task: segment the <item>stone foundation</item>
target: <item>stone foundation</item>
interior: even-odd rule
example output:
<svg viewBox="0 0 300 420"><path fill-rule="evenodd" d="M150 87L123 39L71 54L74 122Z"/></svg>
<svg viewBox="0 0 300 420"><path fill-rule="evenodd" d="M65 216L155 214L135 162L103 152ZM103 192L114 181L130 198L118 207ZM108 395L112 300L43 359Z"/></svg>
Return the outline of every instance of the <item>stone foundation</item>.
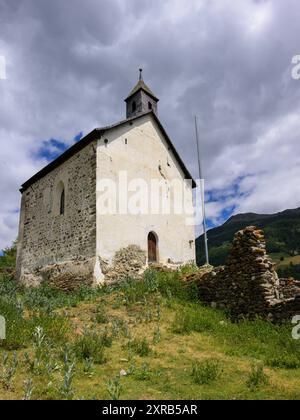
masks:
<svg viewBox="0 0 300 420"><path fill-rule="evenodd" d="M135 245L131 245L126 248L121 249L116 253L112 263L110 263L100 258L100 264L101 270L105 278L105 282L109 284L118 282L129 277L133 277L137 278L143 273L147 266L147 261L146 252L139 247Z"/></svg>
<svg viewBox="0 0 300 420"><path fill-rule="evenodd" d="M28 287L34 287L39 286L42 282L46 282L52 286L64 291L70 291L74 290L83 284L90 285L94 284L94 275L95 259L93 258L87 260L82 260L78 259L61 263L49 265L35 270L34 273L23 273L21 277L21 282Z"/></svg>

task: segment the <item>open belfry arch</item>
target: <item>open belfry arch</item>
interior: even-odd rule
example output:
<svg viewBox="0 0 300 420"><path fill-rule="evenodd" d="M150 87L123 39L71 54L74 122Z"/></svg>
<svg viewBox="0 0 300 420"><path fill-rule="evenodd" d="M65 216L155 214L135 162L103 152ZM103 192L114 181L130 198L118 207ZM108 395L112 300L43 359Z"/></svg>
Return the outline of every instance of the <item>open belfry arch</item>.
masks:
<svg viewBox="0 0 300 420"><path fill-rule="evenodd" d="M100 206L103 180L109 180L117 184L121 173L125 174L129 182L136 179L141 180L149 187L154 179L163 184L177 180L183 182L187 191L185 196L188 206L193 207L193 197L192 190L195 184L190 174L161 123L158 117L158 98L147 85L140 69L140 75L137 83L125 100L126 104L126 119L114 125L95 129L22 185L21 191L22 195L18 243L17 270L18 279L26 284L37 284L45 280L59 284L66 288L71 288L82 282L99 283L117 281L128 275L138 275L151 263L176 266L195 261L195 236L194 227L191 223L187 224L186 214L164 214L160 212L115 212L103 214Z"/></svg>

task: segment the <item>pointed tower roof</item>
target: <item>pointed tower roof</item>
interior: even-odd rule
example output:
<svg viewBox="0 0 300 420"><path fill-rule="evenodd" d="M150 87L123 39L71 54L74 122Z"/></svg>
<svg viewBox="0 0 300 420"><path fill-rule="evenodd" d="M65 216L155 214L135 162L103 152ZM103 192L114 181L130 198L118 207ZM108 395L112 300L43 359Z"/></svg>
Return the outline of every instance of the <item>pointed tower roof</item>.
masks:
<svg viewBox="0 0 300 420"><path fill-rule="evenodd" d="M142 90L144 91L150 96L157 101L159 101L159 100L154 94L151 90L145 83L143 79L142 72L144 71L141 69L139 69L140 73L139 81L138 82L134 88L132 90L128 96L125 100L126 101L129 99L140 90Z"/></svg>

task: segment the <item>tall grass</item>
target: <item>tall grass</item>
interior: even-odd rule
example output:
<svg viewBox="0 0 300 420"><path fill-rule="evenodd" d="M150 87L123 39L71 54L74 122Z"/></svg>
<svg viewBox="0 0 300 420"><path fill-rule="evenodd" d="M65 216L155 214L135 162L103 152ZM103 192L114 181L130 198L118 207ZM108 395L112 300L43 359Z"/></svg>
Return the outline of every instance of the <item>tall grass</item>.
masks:
<svg viewBox="0 0 300 420"><path fill-rule="evenodd" d="M107 332L100 334L94 331L85 331L83 335L77 338L76 339L73 344L73 350L75 355L78 360L84 362L89 359L92 359L94 363L99 364L104 364L107 360L105 353L105 348L112 346L112 339L107 334Z"/></svg>
<svg viewBox="0 0 300 420"><path fill-rule="evenodd" d="M27 320L25 320L22 306L18 302L17 300L9 296L0 296L0 314L5 318L6 324L6 340L0 340L0 347L9 350L17 350L21 348L25 347L31 335L31 328Z"/></svg>
<svg viewBox="0 0 300 420"><path fill-rule="evenodd" d="M183 306L179 305L173 321L172 328L173 332L180 334L189 334L193 332L208 334L216 339L216 342L223 347L225 352L231 356L245 356L259 360L263 360L265 364L271 367L290 369L300 368L300 343L292 338L291 333L291 327L289 324L277 325L259 318L253 321L245 320L238 323L233 323L220 311L201 306L200 304L190 304Z"/></svg>
<svg viewBox="0 0 300 420"><path fill-rule="evenodd" d="M203 362L196 362L193 364L192 371L192 376L194 383L198 384L199 385L206 385L212 382L217 380L220 376L222 371L219 362L215 360L211 359L210 359Z"/></svg>
<svg viewBox="0 0 300 420"><path fill-rule="evenodd" d="M29 343L33 333L36 327L42 327L49 338L56 342L61 341L64 339L69 330L69 325L67 319L54 313L49 308L52 304L52 308L60 306L64 298L56 298L62 295L62 292L58 292L50 288L45 284L36 289L25 289L7 277L3 277L0 281L0 314L5 318L6 324L6 340L0 340L0 347L9 350L17 350L26 347ZM30 316L25 317L25 310L31 310Z"/></svg>

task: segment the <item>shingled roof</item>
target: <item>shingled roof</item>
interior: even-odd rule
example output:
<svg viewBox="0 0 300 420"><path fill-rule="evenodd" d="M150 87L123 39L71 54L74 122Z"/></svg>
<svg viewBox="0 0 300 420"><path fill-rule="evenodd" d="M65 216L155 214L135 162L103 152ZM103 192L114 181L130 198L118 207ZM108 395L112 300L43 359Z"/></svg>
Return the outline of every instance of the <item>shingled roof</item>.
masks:
<svg viewBox="0 0 300 420"><path fill-rule="evenodd" d="M196 188L196 183L192 177L190 173L186 167L168 135L165 130L160 121L153 111L148 111L150 112L143 113L131 118L124 120L113 125L95 129L86 136L69 148L64 153L54 160L28 180L22 185L20 191L22 193L29 188L32 184L40 179L62 164L75 154L77 153L93 141L98 139L110 130L116 128L125 124L131 124L135 121L147 115L152 116L162 132L166 140L169 147L179 164L184 174L186 179L192 179L193 188Z"/></svg>
<svg viewBox="0 0 300 420"><path fill-rule="evenodd" d="M154 94L151 90L145 83L143 80L144 79L140 79L136 85L132 90L128 96L125 100L126 101L128 100L135 94L140 90L143 90L154 99L157 101L159 101L159 100Z"/></svg>

